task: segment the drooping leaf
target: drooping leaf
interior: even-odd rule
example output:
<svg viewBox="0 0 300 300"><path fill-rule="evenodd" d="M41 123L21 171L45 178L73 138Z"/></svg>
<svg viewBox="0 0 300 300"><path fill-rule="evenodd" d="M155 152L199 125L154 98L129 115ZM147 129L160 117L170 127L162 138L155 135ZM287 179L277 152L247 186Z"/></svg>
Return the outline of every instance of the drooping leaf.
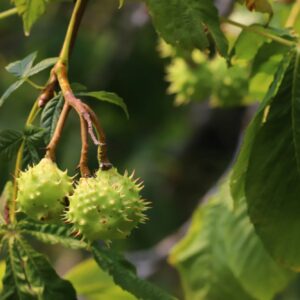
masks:
<svg viewBox="0 0 300 300"><path fill-rule="evenodd" d="M103 91L95 91L93 92L83 92L76 94L79 96L86 96L91 97L96 99L114 104L122 108L125 113L127 118L129 119L129 115L128 111L127 106L123 99L116 94L114 93Z"/></svg>
<svg viewBox="0 0 300 300"><path fill-rule="evenodd" d="M24 79L21 79L15 82L11 85L10 86L3 94L0 99L0 107L4 104L5 100L15 91L20 87L22 86L25 81Z"/></svg>
<svg viewBox="0 0 300 300"><path fill-rule="evenodd" d="M249 158L253 144L254 138L257 131L263 122L265 114L267 113L269 106L272 102L274 97L275 96L282 81L291 59L291 55L289 54L284 57L275 75L274 80L269 90L264 99L260 105L255 117L253 119L249 125L245 135L241 149L236 162L233 168L231 179L231 192L234 200L237 205L244 196L245 190L245 181L246 173L248 169L249 162Z"/></svg>
<svg viewBox="0 0 300 300"><path fill-rule="evenodd" d="M37 56L37 52L34 52L30 54L23 59L15 62L10 63L5 69L10 73L17 77L21 77L20 78L28 76L28 72L29 73L34 62Z"/></svg>
<svg viewBox="0 0 300 300"><path fill-rule="evenodd" d="M68 248L75 249L83 249L87 247L86 243L84 241L74 238L72 230L69 226L64 225L48 224L33 222L29 220L24 220L26 221L19 222L18 227L21 233L30 235L41 241L45 243L52 244L60 244Z"/></svg>
<svg viewBox="0 0 300 300"><path fill-rule="evenodd" d="M63 300L65 299L76 300L76 293L70 282L60 278L50 264L46 257L32 249L30 245L24 240L19 237L11 237L6 240L7 255L6 256L6 271L3 280L3 290L0 296L2 300L34 300L38 299L49 300Z"/></svg>
<svg viewBox="0 0 300 300"><path fill-rule="evenodd" d="M209 300L249 300L270 300L292 280L295 274L287 270L277 264L266 251L247 215L247 208L244 201L236 210L233 209L228 180L208 198L206 204L198 208L194 214L188 234L184 238L172 251L170 261L179 270L185 293L186 299Z"/></svg>
<svg viewBox="0 0 300 300"><path fill-rule="evenodd" d="M58 95L48 102L42 112L40 122L41 127L42 127L46 130L45 137L45 141L47 145L54 133L59 117L63 107L64 101L63 97L62 95Z"/></svg>
<svg viewBox="0 0 300 300"><path fill-rule="evenodd" d="M22 143L23 135L21 132L14 130L5 130L0 132L0 155L9 159L14 155Z"/></svg>
<svg viewBox="0 0 300 300"><path fill-rule="evenodd" d="M220 28L219 16L217 10L214 5L212 0L201 1L195 0L167 0L163 1L155 0L145 0L148 6L156 28L166 42L176 47L182 48L186 50L192 50L196 48L203 50L209 47L209 41L207 35L208 32L212 37L216 44L217 48L221 55L227 56L227 42L225 37Z"/></svg>
<svg viewBox="0 0 300 300"><path fill-rule="evenodd" d="M139 278L135 273L130 263L120 256L115 253L111 250L101 248L94 245L92 248L92 252L96 261L102 270L106 271L112 276L115 283L125 290L129 292L135 296L139 299L150 300L175 300L176 298L168 294L159 288L146 281Z"/></svg>
<svg viewBox="0 0 300 300"><path fill-rule="evenodd" d="M32 76L52 66L57 62L58 58L56 57L52 58L48 58L41 61L37 64L31 68L27 74L28 78L30 76Z"/></svg>
<svg viewBox="0 0 300 300"><path fill-rule="evenodd" d="M300 270L300 243L298 237L298 233L300 229L300 221L298 216L300 212L299 196L300 192L300 130L300 54L296 50L286 71L278 92L274 95L268 111L260 125L256 130L248 157L248 165L245 180L245 188L249 214L254 225L266 248L277 261L295 270Z"/></svg>
<svg viewBox="0 0 300 300"><path fill-rule="evenodd" d="M23 20L23 24L25 35L29 36L32 27L37 20L43 15L46 9L46 6L48 1L46 0L13 0L14 3L18 11L19 15L21 15Z"/></svg>
<svg viewBox="0 0 300 300"><path fill-rule="evenodd" d="M92 259L88 259L77 265L67 273L64 277L72 283L78 294L78 295L83 297L87 300L111 299L130 300L137 300L134 296L123 290L118 286L114 283L112 279L107 273L100 269L96 262Z"/></svg>

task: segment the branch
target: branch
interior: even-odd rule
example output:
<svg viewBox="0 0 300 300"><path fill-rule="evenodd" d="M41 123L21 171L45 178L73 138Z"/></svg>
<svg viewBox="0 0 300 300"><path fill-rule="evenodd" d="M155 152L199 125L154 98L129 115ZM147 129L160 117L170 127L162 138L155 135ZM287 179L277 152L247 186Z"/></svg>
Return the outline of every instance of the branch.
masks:
<svg viewBox="0 0 300 300"><path fill-rule="evenodd" d="M300 13L300 0L296 0L296 1L293 6L291 10L290 14L285 25L285 27L289 28L293 28L295 24Z"/></svg>
<svg viewBox="0 0 300 300"><path fill-rule="evenodd" d="M70 106L66 101L65 103L59 118L53 135L51 140L47 147L47 151L46 156L47 157L53 161L55 161L55 151L57 147L59 141L61 137L64 126L68 115L70 110Z"/></svg>
<svg viewBox="0 0 300 300"><path fill-rule="evenodd" d="M244 29L244 30L252 32L265 37L279 43L288 47L293 47L297 45L295 42L277 36L265 31L266 30L259 30L261 29L251 27L232 20L224 18L221 18L222 22L224 22L237 27Z"/></svg>
<svg viewBox="0 0 300 300"><path fill-rule="evenodd" d="M72 14L64 41L60 54L59 61L67 64L70 56L73 49L74 45L82 19L88 0L77 0ZM39 97L38 101L40 107L45 106L47 102L53 98L55 88L57 84L57 79L55 73L55 65L51 72L50 77L46 85Z"/></svg>
<svg viewBox="0 0 300 300"><path fill-rule="evenodd" d="M91 173L88 167L88 130L87 125L83 117L80 118L81 130L81 135L82 145L80 161L80 172L83 178L84 177L89 177Z"/></svg>
<svg viewBox="0 0 300 300"><path fill-rule="evenodd" d="M80 163L81 170L83 170L83 175L84 177L88 166L84 165L87 161L87 148L88 150L86 135L88 131L91 138L95 145L99 146L101 150L100 167L104 170L109 170L112 166L107 157L106 140L104 132L96 115L88 105L84 103L79 99L75 97L70 85L67 74L67 69L64 63L58 62L55 67L55 71L62 93L66 102L71 107L76 111L80 119L81 123L82 146L81 159L80 161L84 163L83 165ZM93 130L93 124L96 128L96 130L100 140L99 141Z"/></svg>
<svg viewBox="0 0 300 300"><path fill-rule="evenodd" d="M95 127L100 143L98 146L98 158L100 166L100 167L104 172L104 170L108 170L112 168L112 165L108 159L107 154L107 148L106 137L103 129L101 125L100 121L97 116L91 108L85 104L84 105L90 114L93 124Z"/></svg>
<svg viewBox="0 0 300 300"><path fill-rule="evenodd" d="M5 18L9 17L18 13L17 8L14 8L10 9L0 13L0 20Z"/></svg>

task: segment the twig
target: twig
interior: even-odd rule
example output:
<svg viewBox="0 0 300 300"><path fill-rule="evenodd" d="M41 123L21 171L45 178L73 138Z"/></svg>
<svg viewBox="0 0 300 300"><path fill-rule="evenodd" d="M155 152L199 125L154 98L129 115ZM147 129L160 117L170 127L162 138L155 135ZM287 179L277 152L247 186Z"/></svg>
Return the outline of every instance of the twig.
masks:
<svg viewBox="0 0 300 300"><path fill-rule="evenodd" d="M112 165L109 160L107 154L107 148L106 137L104 131L98 118L94 111L90 109L90 107L85 104L84 105L89 112L92 120L93 124L95 127L100 143L98 147L98 158L101 170L108 170L112 168Z"/></svg>
<svg viewBox="0 0 300 300"><path fill-rule="evenodd" d="M229 24L243 29L257 34L265 37L279 43L288 47L293 47L297 45L295 42L277 36L265 31L266 30L261 30L257 28L251 27L240 23L226 18L222 18L222 21Z"/></svg>
<svg viewBox="0 0 300 300"><path fill-rule="evenodd" d="M67 63L74 46L75 41L77 36L79 27L81 23L82 19L88 0L77 0L72 15L64 41L60 54L60 62ZM57 80L55 72L55 65L51 72L50 77L44 89L40 95L38 100L39 102L39 106L41 107L45 106L47 102L53 98L55 88L57 84Z"/></svg>
<svg viewBox="0 0 300 300"><path fill-rule="evenodd" d="M290 12L290 14L285 25L285 27L289 28L293 28L295 24L300 13L300 0L296 0L296 1L293 6Z"/></svg>
<svg viewBox="0 0 300 300"><path fill-rule="evenodd" d="M87 131L88 131L86 122L85 121L83 118L83 117L80 118L81 130L81 135L82 145L80 161L80 170L82 177L89 177L91 173L88 167L88 136Z"/></svg>
<svg viewBox="0 0 300 300"><path fill-rule="evenodd" d="M17 8L13 8L11 9L10 9L0 13L0 20L14 15L18 13Z"/></svg>
<svg viewBox="0 0 300 300"><path fill-rule="evenodd" d="M56 126L54 133L50 142L47 147L47 150L46 157L50 158L53 161L55 161L55 151L57 147L59 141L61 137L64 126L68 115L70 110L70 106L68 102L65 102L61 113Z"/></svg>

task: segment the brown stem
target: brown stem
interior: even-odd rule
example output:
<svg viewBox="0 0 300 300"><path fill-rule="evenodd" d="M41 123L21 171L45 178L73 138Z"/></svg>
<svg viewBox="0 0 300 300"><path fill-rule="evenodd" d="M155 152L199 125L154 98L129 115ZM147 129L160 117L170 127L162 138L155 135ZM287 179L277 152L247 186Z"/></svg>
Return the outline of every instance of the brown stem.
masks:
<svg viewBox="0 0 300 300"><path fill-rule="evenodd" d="M47 150L46 157L52 159L50 160L55 161L55 151L62 134L63 129L68 115L70 110L70 106L68 102L65 102L64 106L61 113L55 130L52 138L50 142L47 147Z"/></svg>
<svg viewBox="0 0 300 300"><path fill-rule="evenodd" d="M88 167L88 130L87 125L83 117L80 117L81 131L81 135L82 145L80 161L80 170L82 177L89 177L91 173Z"/></svg>
<svg viewBox="0 0 300 300"><path fill-rule="evenodd" d="M109 162L107 155L106 142L105 135L98 119L96 115L89 106L81 101L80 99L76 98L70 86L69 81L67 75L67 70L66 66L62 63L57 63L55 71L61 90L66 102L76 111L80 118L81 122L84 121L86 130L89 134L95 145L99 146L101 150L101 156L100 160L101 168L106 170L111 168L112 165ZM99 135L100 142L95 134L93 130L93 124L96 128L97 132ZM86 157L82 157L83 161L87 161ZM82 153L85 155L85 152ZM84 139L83 142L84 145Z"/></svg>
<svg viewBox="0 0 300 300"><path fill-rule="evenodd" d="M103 129L101 125L100 121L97 116L94 112L88 105L84 104L90 115L94 126L95 126L99 139L100 143L98 147L99 147L99 152L98 150L99 155L100 167L103 170L108 170L112 168L112 165L108 159L107 152L107 148L106 137Z"/></svg>
<svg viewBox="0 0 300 300"><path fill-rule="evenodd" d="M57 79L55 74L54 69L52 69L50 75L49 79L45 87L42 91L38 98L38 105L40 108L44 107L47 103L49 101L53 98L56 85L57 85Z"/></svg>
<svg viewBox="0 0 300 300"><path fill-rule="evenodd" d="M88 0L77 0L71 19L60 55L60 61L67 63L68 60L74 47L75 42L78 32L82 19ZM53 98L55 88L57 84L57 78L55 74L56 65L52 70L48 81L45 87L42 91L38 99L39 107L44 107L47 103L49 101Z"/></svg>

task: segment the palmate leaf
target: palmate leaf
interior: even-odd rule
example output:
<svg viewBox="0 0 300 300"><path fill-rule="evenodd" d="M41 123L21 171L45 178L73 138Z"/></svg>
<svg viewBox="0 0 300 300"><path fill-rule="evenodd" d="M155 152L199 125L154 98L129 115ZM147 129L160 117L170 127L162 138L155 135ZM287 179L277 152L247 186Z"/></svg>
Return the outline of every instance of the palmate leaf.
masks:
<svg viewBox="0 0 300 300"><path fill-rule="evenodd" d="M49 300L62 300L66 299L71 300L76 300L76 293L70 282L60 278L50 264L46 257L32 249L30 245L24 240L16 236L7 238L6 243L7 252L6 259L6 271L3 280L3 290L1 296L0 295L1 300L34 300L38 299Z"/></svg>
<svg viewBox="0 0 300 300"><path fill-rule="evenodd" d="M45 141L47 145L50 141L50 140L54 133L59 117L63 107L64 101L63 97L62 95L58 95L48 102L42 112L40 122L41 127L42 127L46 130L45 137Z"/></svg>
<svg viewBox="0 0 300 300"><path fill-rule="evenodd" d="M238 162L238 168L245 167L245 172L243 181L249 214L258 234L261 238L266 248L277 261L295 270L300 270L300 245L299 238L300 222L299 218L300 210L299 196L300 192L300 107L300 57L299 52L295 51L277 93L272 98L262 120L255 119L259 124L254 130L250 128L253 132L249 142L250 146L244 159ZM236 183L239 181L235 173Z"/></svg>
<svg viewBox="0 0 300 300"><path fill-rule="evenodd" d="M136 275L132 265L128 262L121 256L113 252L113 251L98 247L95 244L92 248L92 252L96 261L102 270L106 271L112 276L115 283L125 290L129 292L135 296L139 299L148 300L175 300L176 298L168 294L159 288L146 281L141 279Z"/></svg>
<svg viewBox="0 0 300 300"><path fill-rule="evenodd" d="M21 234L25 234L30 235L41 241L45 243L52 244L60 244L68 248L75 249L82 249L87 248L87 244L83 241L76 238L73 235L72 229L68 226L64 225L48 224L34 222L29 220L19 222L18 227Z"/></svg>
<svg viewBox="0 0 300 300"><path fill-rule="evenodd" d="M235 211L232 205L232 199L230 193L228 179L224 184L208 198L206 204L198 208L194 214L188 234L184 238L172 251L170 261L177 268L180 273L186 299L209 300L272 300L276 293L283 289L294 276L294 274L280 266L274 261L264 248L263 244L257 236L247 214L247 208L244 201Z"/></svg>
<svg viewBox="0 0 300 300"><path fill-rule="evenodd" d="M196 48L203 50L209 47L209 41L207 36L207 32L210 33L216 44L216 46L221 55L227 56L227 48L228 48L226 39L220 28L219 16L217 10L214 5L212 0L198 1L200 0L167 0L163 1L159 0L145 0L148 6L156 29L166 42L180 48L187 50L192 50Z"/></svg>
<svg viewBox="0 0 300 300"><path fill-rule="evenodd" d="M123 99L116 94L111 92L101 91L95 91L91 92L83 92L76 94L79 96L85 96L94 98L98 100L108 102L116 105L122 108L126 115L127 119L129 119L129 115L128 111L127 106Z"/></svg>
<svg viewBox="0 0 300 300"><path fill-rule="evenodd" d="M0 99L0 108L7 98L14 92L24 84L29 77L34 75L50 67L56 63L57 58L48 58L43 60L34 66L32 66L37 56L37 52L34 52L25 57L24 59L13 62L6 66L6 70L10 73L19 79L11 85L3 94Z"/></svg>

